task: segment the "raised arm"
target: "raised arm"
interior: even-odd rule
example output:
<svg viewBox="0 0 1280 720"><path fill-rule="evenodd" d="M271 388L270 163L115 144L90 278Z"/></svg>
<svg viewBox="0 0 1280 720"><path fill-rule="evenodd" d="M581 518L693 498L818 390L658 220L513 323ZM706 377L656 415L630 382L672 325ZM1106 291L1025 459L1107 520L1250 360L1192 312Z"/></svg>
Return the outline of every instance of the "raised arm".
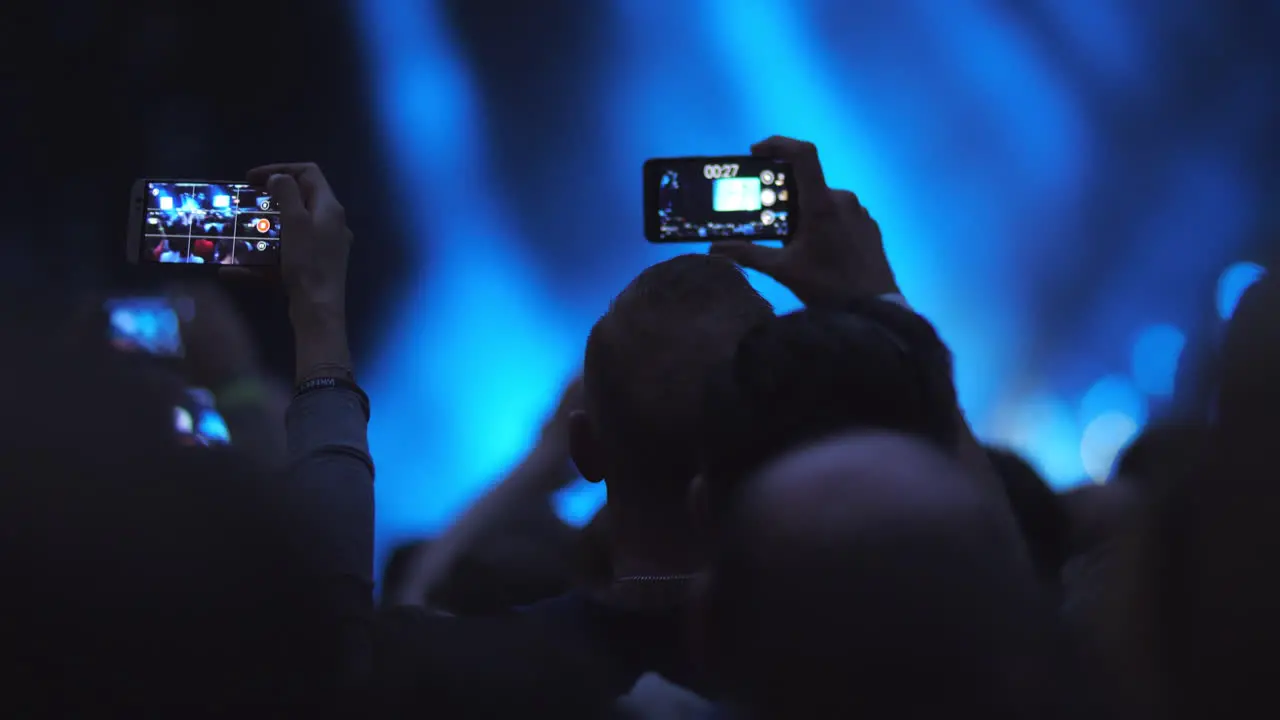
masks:
<svg viewBox="0 0 1280 720"><path fill-rule="evenodd" d="M742 266L765 273L791 290L806 306L844 311L873 299L909 307L900 290L886 254L880 228L853 192L829 188L814 144L776 135L751 147L752 154L782 159L790 163L797 187L801 224L787 246L775 248L738 241L713 242L711 252L730 258ZM960 407L955 408L954 417L961 440L958 450L961 458L977 481L983 484L992 497L1002 502L1005 494Z"/></svg>
<svg viewBox="0 0 1280 720"><path fill-rule="evenodd" d="M312 164L288 164L260 167L249 173L249 181L266 186L279 206L282 226L281 275L288 297L296 351L296 393L286 412L289 493L293 536L300 546L303 575L312 579L313 592L307 612L316 613L334 633L336 687L357 687L366 680L371 667L371 641L373 569L373 464L367 447L368 399L355 381L347 338L345 307L346 266L353 233L345 225L345 215L319 168Z"/></svg>
<svg viewBox="0 0 1280 720"><path fill-rule="evenodd" d="M443 533L433 542L417 550L410 559L406 580L394 595L383 599L389 605L423 605L431 592L448 574L462 556L488 533L500 531L513 514L518 514L531 503L545 502L548 496L574 479L577 474L571 462L565 421L570 411L580 406L581 382L577 377L566 389L552 418L546 423L536 446L511 473L474 503Z"/></svg>

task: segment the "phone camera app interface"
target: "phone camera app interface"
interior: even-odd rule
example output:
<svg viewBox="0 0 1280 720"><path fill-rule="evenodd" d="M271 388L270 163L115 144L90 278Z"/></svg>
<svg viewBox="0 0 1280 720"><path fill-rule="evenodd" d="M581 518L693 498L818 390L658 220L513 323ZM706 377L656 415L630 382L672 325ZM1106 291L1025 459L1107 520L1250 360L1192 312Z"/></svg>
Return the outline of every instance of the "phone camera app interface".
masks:
<svg viewBox="0 0 1280 720"><path fill-rule="evenodd" d="M145 225L143 235L142 259L150 262L260 266L278 264L281 227L278 207L265 190L242 183L152 182L147 185Z"/></svg>
<svg viewBox="0 0 1280 720"><path fill-rule="evenodd" d="M792 221L790 180L784 166L765 158L740 158L732 161L702 160L674 161L656 174L658 227L659 239L663 241L688 241L736 238L761 240L784 239L789 235Z"/></svg>

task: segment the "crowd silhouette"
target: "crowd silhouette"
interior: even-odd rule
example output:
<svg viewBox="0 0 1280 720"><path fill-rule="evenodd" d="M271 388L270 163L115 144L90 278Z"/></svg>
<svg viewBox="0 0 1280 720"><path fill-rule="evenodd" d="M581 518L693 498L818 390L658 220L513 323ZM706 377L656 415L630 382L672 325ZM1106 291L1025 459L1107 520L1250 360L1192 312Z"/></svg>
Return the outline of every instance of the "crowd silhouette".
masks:
<svg viewBox="0 0 1280 720"><path fill-rule="evenodd" d="M829 188L813 144L774 136L751 151L792 164L803 222L783 248L728 241L648 267L621 290L586 338L581 377L570 382L527 459L438 538L402 548L386 570L380 603L373 595L374 466L365 433L375 412L358 381L347 340L347 263L355 236L322 171L311 164L267 165L247 175L277 198L285 230L280 267L297 356L291 390L261 366L252 339L216 284L175 286L197 306L183 329L188 354L181 374L108 344L105 327L64 303L9 303L0 508L0 657L10 686L0 696L5 717L200 717L913 718L966 715L994 720L1268 717L1277 710L1266 656L1280 639L1280 587L1269 577L1280 548L1280 493L1269 443L1276 437L1280 293L1266 276L1243 297L1205 379L1216 401L1197 418L1155 423L1125 451L1108 483L1058 495L1017 453L979 444L958 405L949 348L898 287L877 223L852 191ZM173 408L190 383L214 389L234 441L227 447L184 446L173 435ZM555 517L548 498L578 475L607 486L608 504L587 527L575 530ZM768 274L794 292L805 308L781 316L748 284L743 267Z"/></svg>

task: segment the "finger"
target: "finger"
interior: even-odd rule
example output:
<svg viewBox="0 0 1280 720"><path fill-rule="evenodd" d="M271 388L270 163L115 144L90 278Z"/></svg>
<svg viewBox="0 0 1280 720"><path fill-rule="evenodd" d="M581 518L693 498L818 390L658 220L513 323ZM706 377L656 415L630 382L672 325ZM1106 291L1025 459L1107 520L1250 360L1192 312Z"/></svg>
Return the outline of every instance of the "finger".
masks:
<svg viewBox="0 0 1280 720"><path fill-rule="evenodd" d="M332 191L324 174L315 163L279 163L261 166L250 170L247 176L251 184L264 185L271 175L280 174L285 174L293 177L301 189L308 208L317 201L332 195Z"/></svg>
<svg viewBox="0 0 1280 720"><path fill-rule="evenodd" d="M307 208L302 195L302 191L294 177L290 174L279 173L268 176L265 186L278 205L282 224L286 231L294 223L305 223L308 218Z"/></svg>
<svg viewBox="0 0 1280 720"><path fill-rule="evenodd" d="M247 178L251 183L263 185L272 174L287 174L297 177L307 174L319 174L323 177L315 163L305 162L295 162L291 163L273 163L256 167L248 171Z"/></svg>
<svg viewBox="0 0 1280 720"><path fill-rule="evenodd" d="M844 210L851 209L856 209L864 212L866 211L856 194L851 191L842 189L840 190L832 190L831 193L834 200L839 207Z"/></svg>
<svg viewBox="0 0 1280 720"><path fill-rule="evenodd" d="M828 189L823 169L820 162L816 146L812 143L781 136L773 136L752 146L751 150L752 156L776 158L791 164L793 176L796 180L802 195L807 191L813 196L817 191Z"/></svg>
<svg viewBox="0 0 1280 720"><path fill-rule="evenodd" d="M796 188L795 193L801 223L811 222L816 218L830 217L835 211L835 203L826 181L816 148L812 143L781 136L773 136L752 146L752 156L776 158L789 164Z"/></svg>
<svg viewBox="0 0 1280 720"><path fill-rule="evenodd" d="M271 175L277 174L300 175L308 163L275 163L256 167L248 171L246 175L247 180L254 185L264 186Z"/></svg>
<svg viewBox="0 0 1280 720"><path fill-rule="evenodd" d="M782 249L763 246L741 241L720 241L711 243L709 253L729 259L743 267L759 271L772 276L778 267L783 251Z"/></svg>

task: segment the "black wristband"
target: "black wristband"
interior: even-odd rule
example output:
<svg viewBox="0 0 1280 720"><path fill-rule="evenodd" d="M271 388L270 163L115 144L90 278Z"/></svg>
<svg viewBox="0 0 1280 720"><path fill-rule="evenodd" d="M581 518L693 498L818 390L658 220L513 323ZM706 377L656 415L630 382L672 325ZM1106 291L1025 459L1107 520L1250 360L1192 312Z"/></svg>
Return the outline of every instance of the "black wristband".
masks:
<svg viewBox="0 0 1280 720"><path fill-rule="evenodd" d="M298 384L295 390L295 398L315 391L327 389L341 389L356 394L367 422L370 418L370 403L367 395L359 385L350 379L337 377L315 377Z"/></svg>

